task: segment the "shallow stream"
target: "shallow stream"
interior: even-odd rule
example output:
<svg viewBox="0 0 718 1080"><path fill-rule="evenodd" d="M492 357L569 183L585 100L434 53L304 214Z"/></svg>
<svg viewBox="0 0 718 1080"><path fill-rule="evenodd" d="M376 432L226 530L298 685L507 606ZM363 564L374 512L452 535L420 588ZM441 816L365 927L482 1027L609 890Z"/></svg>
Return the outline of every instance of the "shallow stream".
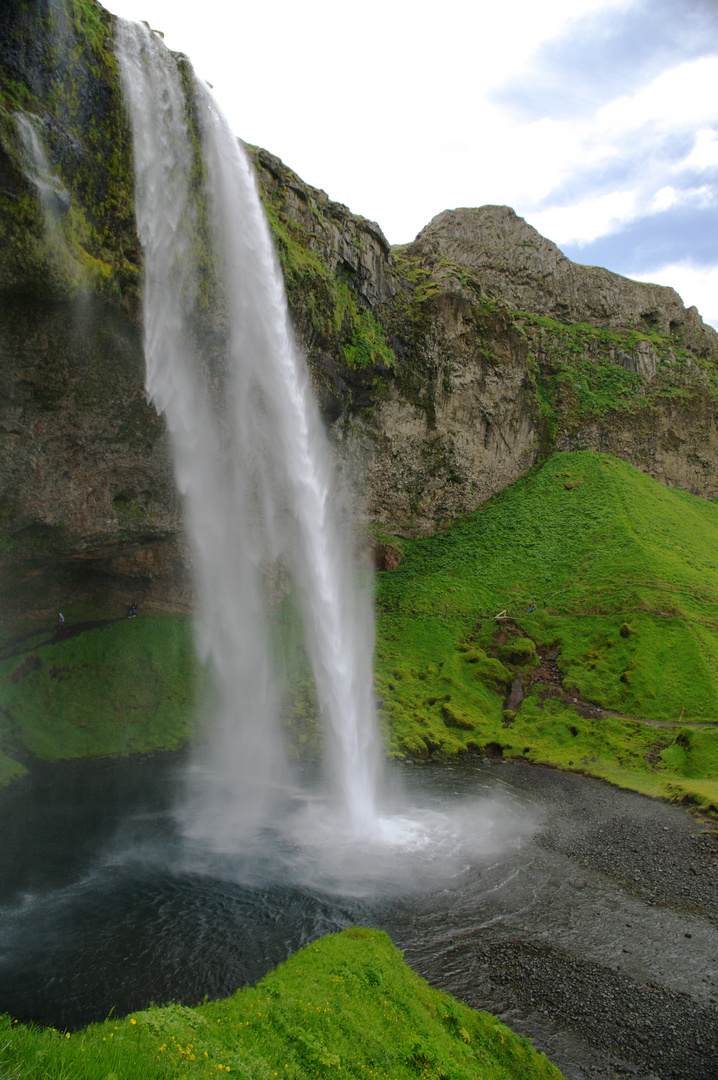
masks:
<svg viewBox="0 0 718 1080"><path fill-rule="evenodd" d="M213 851L181 841L174 812L181 768L172 760L58 766L1 794L3 832L0 838L0 1011L69 1028L170 999L193 1003L206 996L222 996L256 980L290 953L319 935L357 923L385 928L419 974L476 1007L489 1009L535 1041L571 1079L623 1077L711 1080L718 1077L718 845L707 831L681 810L583 778L511 763L404 765L392 769L381 837L370 844L334 837L320 799L291 793L282 823L239 849Z"/></svg>

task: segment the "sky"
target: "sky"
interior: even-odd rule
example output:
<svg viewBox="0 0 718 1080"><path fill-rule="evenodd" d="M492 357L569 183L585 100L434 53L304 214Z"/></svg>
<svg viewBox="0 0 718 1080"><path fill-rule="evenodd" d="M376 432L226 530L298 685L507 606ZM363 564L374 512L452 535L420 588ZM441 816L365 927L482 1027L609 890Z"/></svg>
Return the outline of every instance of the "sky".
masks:
<svg viewBox="0 0 718 1080"><path fill-rule="evenodd" d="M491 203L509 205L576 262L605 267L634 278L674 286L688 306L695 304L706 321L718 327L718 0L447 0L422 6L414 0L364 0L358 5L330 0L277 0L248 4L218 0L104 0L108 10L163 30L168 47L188 54L198 74L209 82L236 135L277 155L305 181L380 225L391 244L407 243L442 209Z"/></svg>

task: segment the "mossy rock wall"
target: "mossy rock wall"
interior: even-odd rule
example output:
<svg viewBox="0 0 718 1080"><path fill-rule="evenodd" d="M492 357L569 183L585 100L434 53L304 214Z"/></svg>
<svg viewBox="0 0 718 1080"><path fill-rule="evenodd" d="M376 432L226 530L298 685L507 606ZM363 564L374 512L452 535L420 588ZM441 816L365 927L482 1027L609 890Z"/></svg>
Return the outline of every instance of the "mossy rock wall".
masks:
<svg viewBox="0 0 718 1080"><path fill-rule="evenodd" d="M0 583L4 620L10 625L29 617L43 617L83 597L94 596L100 604L151 598L182 604L189 597L179 503L175 490L164 422L146 400L140 307L140 248L135 229L131 139L113 48L114 18L91 0L28 0L6 6L0 27L0 293Z"/></svg>
<svg viewBox="0 0 718 1080"><path fill-rule="evenodd" d="M41 296L81 296L87 289L137 312L140 252L134 225L131 138L120 91L117 64L112 48L113 17L92 0L26 0L5 6L0 34L0 231L4 253L0 283L3 291L23 291ZM46 159L47 171L37 163L27 142L33 135ZM49 183L54 192L40 190Z"/></svg>
<svg viewBox="0 0 718 1080"><path fill-rule="evenodd" d="M531 465L556 449L593 449L618 455L661 481L709 498L718 495L716 411L718 336L670 289L642 285L606 271L577 267L506 207L449 213L454 230L441 228L405 248L388 248L379 228L312 188L265 151L252 150L284 272L294 318L340 458L363 483L363 508L369 517L406 536L433 531L438 524L479 506L487 497L516 480ZM481 222L497 217L504 232L488 238L480 256L462 237L467 215ZM536 269L548 260L555 265L556 289L578 290L573 307L547 306L550 287ZM537 277L534 293L519 286L524 274ZM536 305L525 312L513 308L524 300Z"/></svg>

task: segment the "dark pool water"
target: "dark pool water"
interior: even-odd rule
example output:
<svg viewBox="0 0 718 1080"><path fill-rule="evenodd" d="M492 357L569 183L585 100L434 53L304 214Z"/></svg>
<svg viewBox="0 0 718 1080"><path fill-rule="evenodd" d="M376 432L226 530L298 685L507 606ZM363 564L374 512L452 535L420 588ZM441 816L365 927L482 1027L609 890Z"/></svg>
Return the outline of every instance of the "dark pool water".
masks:
<svg viewBox="0 0 718 1080"><path fill-rule="evenodd" d="M420 974L477 1007L489 1008L535 1040L572 1077L657 1077L708 1080L718 1076L718 927L712 906L712 852L696 823L679 810L578 777L505 764L401 766L392 771L380 837L369 843L335 835L311 799L255 840L221 852L182 841L175 811L182 769L176 761L157 759L56 768L1 794L0 853L0 1012L69 1028L171 999L189 1003L226 994L255 981L290 953L318 936L356 923L384 927ZM682 1031L670 1032L675 1017Z"/></svg>

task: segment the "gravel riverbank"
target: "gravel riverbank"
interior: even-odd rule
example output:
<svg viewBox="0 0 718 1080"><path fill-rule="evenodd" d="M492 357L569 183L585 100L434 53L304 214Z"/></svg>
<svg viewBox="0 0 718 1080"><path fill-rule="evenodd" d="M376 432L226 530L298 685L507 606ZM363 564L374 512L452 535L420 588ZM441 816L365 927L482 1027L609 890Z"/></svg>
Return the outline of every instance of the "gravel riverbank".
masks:
<svg viewBox="0 0 718 1080"><path fill-rule="evenodd" d="M516 1030L529 1036L573 1080L718 1080L718 835L679 808L579 776L506 762L492 767L507 785L548 810L523 859L533 867L523 893L511 884L519 899L478 926L470 927L471 912L461 912L455 934L430 958L408 934L406 959L428 978L476 1007L495 1012Z"/></svg>

